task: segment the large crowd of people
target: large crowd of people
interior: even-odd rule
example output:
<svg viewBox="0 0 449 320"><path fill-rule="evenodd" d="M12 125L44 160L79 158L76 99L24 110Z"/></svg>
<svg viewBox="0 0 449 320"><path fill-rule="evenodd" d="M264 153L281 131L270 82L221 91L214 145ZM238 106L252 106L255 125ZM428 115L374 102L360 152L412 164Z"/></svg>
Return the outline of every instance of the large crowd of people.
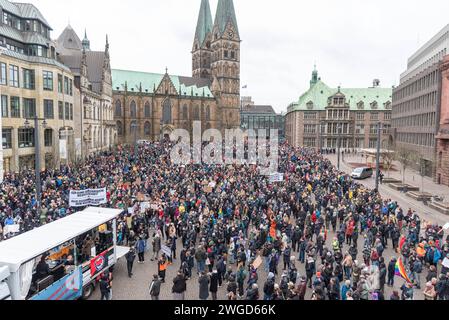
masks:
<svg viewBox="0 0 449 320"><path fill-rule="evenodd" d="M370 190L336 169L330 161L315 151L291 147L286 143L279 146L279 172L284 174L284 182L271 183L268 177L260 175L257 165L230 165L224 166L197 164L184 166L174 165L170 158L171 142L142 144L136 153L132 147L120 147L116 150L91 156L81 164L42 172L42 200L39 208L36 199L33 171L7 174L0 190L0 223L3 228L7 225L20 225L20 232L25 232L43 224L51 222L74 212L68 205L68 194L70 189L107 188L108 207L124 209L118 224L118 243L136 248L128 257L128 275L132 277L132 261L137 255L140 263L145 263L145 254L158 265L150 285L151 299L158 299L162 286L171 285L174 299L184 299L187 285L198 288L198 299L217 299L218 288L225 286L228 299L267 300L413 300L416 290L421 290L426 300L449 300L449 236L445 238L443 227L423 221L417 213L400 207L394 200L382 198L376 190ZM166 279L166 270L174 265L174 259L180 260L179 271L173 281ZM409 277L408 281L395 277L398 258L403 263ZM404 284L389 296L385 294L385 286L393 286L398 281ZM393 248L396 255L387 257L384 252L387 247ZM143 202L152 204L143 208Z"/></svg>

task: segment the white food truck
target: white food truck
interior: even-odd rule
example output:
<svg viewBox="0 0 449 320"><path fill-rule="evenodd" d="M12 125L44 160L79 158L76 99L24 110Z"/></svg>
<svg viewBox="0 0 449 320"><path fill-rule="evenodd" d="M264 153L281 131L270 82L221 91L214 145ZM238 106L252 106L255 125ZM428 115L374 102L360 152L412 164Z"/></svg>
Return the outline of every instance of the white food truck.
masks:
<svg viewBox="0 0 449 320"><path fill-rule="evenodd" d="M92 293L101 275L114 266L119 258L123 256L129 251L129 247L121 247L116 245L116 220L122 210L89 207L85 210L35 229L0 243L0 300L72 300L82 298L88 298Z"/></svg>

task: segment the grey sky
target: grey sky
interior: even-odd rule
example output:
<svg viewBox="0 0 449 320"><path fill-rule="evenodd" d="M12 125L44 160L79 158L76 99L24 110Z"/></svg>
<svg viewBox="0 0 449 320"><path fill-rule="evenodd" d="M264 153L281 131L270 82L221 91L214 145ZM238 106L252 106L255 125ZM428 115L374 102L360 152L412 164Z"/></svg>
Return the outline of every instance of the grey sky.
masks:
<svg viewBox="0 0 449 320"><path fill-rule="evenodd" d="M242 89L242 95L251 95L257 104L272 104L278 112L285 111L289 103L297 100L301 93L308 89L308 85L315 60L321 79L331 86L336 87L340 84L344 87L369 87L374 78L380 78L382 87L389 87L398 83L400 73L405 70L407 58L448 23L449 0L379 0L375 1L357 0L320 0L310 1L288 0L234 0L242 43L241 52L241 85L248 84L248 90ZM113 68L163 73L168 66L169 73L179 75L191 75L191 52L200 0L131 0L125 1L107 0L28 0L39 8L54 29L51 37L56 38L69 22L81 38L86 27L93 50L104 49L105 33L109 35ZM218 0L210 0L213 18Z"/></svg>

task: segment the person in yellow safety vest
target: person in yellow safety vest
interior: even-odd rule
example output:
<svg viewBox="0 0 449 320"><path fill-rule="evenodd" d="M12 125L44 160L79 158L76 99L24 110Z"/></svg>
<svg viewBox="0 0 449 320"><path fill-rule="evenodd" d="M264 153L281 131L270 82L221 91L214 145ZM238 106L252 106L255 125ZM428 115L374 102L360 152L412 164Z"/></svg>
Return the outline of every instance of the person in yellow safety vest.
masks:
<svg viewBox="0 0 449 320"><path fill-rule="evenodd" d="M338 240L335 236L333 241L332 244L332 245L334 252L339 251L340 249L340 245Z"/></svg>

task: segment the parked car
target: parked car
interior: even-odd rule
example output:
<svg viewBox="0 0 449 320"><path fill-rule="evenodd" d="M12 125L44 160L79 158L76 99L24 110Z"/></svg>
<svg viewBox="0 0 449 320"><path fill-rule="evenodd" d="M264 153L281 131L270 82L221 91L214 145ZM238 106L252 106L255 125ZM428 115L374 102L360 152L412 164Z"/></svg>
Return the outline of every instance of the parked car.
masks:
<svg viewBox="0 0 449 320"><path fill-rule="evenodd" d="M373 170L372 168L364 167L359 167L361 168L357 168L351 173L351 177L354 179L360 179L360 180L369 178L373 176Z"/></svg>

